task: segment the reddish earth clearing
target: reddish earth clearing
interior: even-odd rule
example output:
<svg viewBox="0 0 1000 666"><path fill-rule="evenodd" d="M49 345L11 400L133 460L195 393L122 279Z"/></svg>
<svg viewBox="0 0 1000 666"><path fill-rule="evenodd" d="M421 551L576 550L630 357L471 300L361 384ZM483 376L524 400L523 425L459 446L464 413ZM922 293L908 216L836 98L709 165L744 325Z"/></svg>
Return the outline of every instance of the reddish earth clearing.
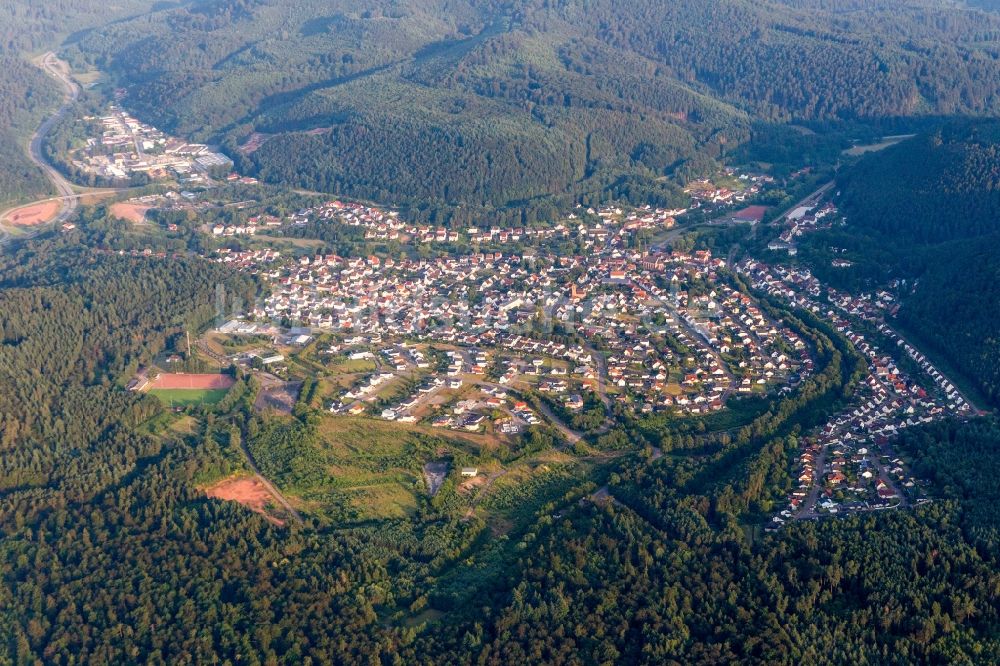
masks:
<svg viewBox="0 0 1000 666"><path fill-rule="evenodd" d="M274 506L279 503L259 479L251 477L249 478L232 478L223 480L205 489L206 495L211 498L227 501L234 501L264 516L275 525L283 526L285 522L267 513L268 505Z"/></svg>
<svg viewBox="0 0 1000 666"><path fill-rule="evenodd" d="M145 215L152 207L124 202L116 202L110 208L110 214L115 217L135 224L139 224L145 221Z"/></svg>
<svg viewBox="0 0 1000 666"><path fill-rule="evenodd" d="M238 148L239 152L246 155L252 154L262 146L270 136L256 132L251 135L243 145Z"/></svg>
<svg viewBox="0 0 1000 666"><path fill-rule="evenodd" d="M198 389L202 390L213 389L230 389L236 381L231 376L222 374L197 374L175 373L162 373L150 385L150 389Z"/></svg>
<svg viewBox="0 0 1000 666"><path fill-rule="evenodd" d="M32 226L44 223L50 221L57 216L61 208L61 204L57 201L45 202L22 207L14 210L9 213L4 221L15 226Z"/></svg>

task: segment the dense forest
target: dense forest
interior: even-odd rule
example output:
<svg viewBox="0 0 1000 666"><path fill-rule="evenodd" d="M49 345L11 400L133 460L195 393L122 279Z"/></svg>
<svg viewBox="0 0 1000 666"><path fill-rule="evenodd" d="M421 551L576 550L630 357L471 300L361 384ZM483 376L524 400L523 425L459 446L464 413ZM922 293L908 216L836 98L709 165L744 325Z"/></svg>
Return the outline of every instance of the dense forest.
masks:
<svg viewBox="0 0 1000 666"><path fill-rule="evenodd" d="M0 9L0 52L16 53L31 52L46 48L52 48L59 40L67 38L72 39L78 38L89 29L119 17L138 15L149 11L156 6L163 8L175 7L181 3L161 2L154 0L117 0L112 5L98 0L47 0L41 3L34 0L5 0Z"/></svg>
<svg viewBox="0 0 1000 666"><path fill-rule="evenodd" d="M996 404L1000 396L1000 347L995 332L1000 325L995 308L1000 261L993 249L1000 238L1000 127L993 121L952 121L863 159L838 173L839 204L847 223L804 240L803 257L824 281L856 291L894 284L902 303L897 322L926 349L956 367L989 403ZM830 268L830 259L835 256L847 257L855 264L849 269Z"/></svg>
<svg viewBox="0 0 1000 666"><path fill-rule="evenodd" d="M734 0L712 3L603 0L585 3L520 0L512 3L428 0L350 2L309 0L292 6L272 0L215 0L160 12L155 18L119 22L83 35L70 51L71 58L111 71L130 93L127 103L142 117L181 135L223 140L241 168L271 181L402 204L500 208L551 197L572 199L614 190L647 201L660 175L698 176L751 137L751 122L842 122L946 114L991 114L1000 109L996 58L1000 16L957 6L932 7L920 2L820 2L795 0L756 6ZM237 149L255 131L259 148L242 153ZM623 175L646 183L619 188Z"/></svg>
<svg viewBox="0 0 1000 666"><path fill-rule="evenodd" d="M795 483L790 471L804 434L842 408L868 369L863 358L831 324L761 297L762 310L799 333L816 361L815 371L789 393L704 418L628 417L558 451L559 433L535 427L514 445L485 453L427 432L372 431L374 420L330 434L315 380L307 381L291 414L263 413L254 406L260 385L234 366L237 386L222 402L171 412L157 398L123 388L139 367L215 321L217 288L250 303L255 282L196 256L207 244L197 226L243 212L151 213L154 225L178 224L176 236L145 235L108 217L105 203L80 212L76 232L28 241L0 252L0 664L535 664L972 664L1000 662L1000 525L992 503L999 498L1000 423L993 417L908 428L897 445L934 500L918 507L761 528ZM848 137L909 128L910 117L1000 112L1000 18L959 5L908 0L779 0L769 3L632 0L349 0L11 1L0 5L0 201L42 192L45 180L22 158L24 133L56 99L55 89L21 55L63 41L69 59L107 70L140 116L187 137L222 140L243 169L270 181L406 204L415 219L461 225L484 213L505 224L533 224L573 203L619 198L670 205L680 197L679 183L733 157L764 162L836 161ZM826 259L835 245L858 263L837 279L866 288L898 276L899 324L1000 400L998 211L999 135L995 123L952 123L841 170L839 187L847 224L803 242L803 257ZM419 470L446 455L450 465L509 463L542 452L549 471L485 497L503 519L489 522L458 494L455 470L431 498ZM205 495L214 480L251 473L251 460L284 492L298 492L303 520L279 520ZM351 462L382 486L403 485L415 504L392 518L366 516L343 489ZM319 238L327 251L402 254L406 247L360 243L359 230L317 223L288 229L289 238ZM600 401L591 398L575 425L589 429L604 420ZM237 150L253 131L266 135L257 151ZM220 201L240 197L237 185L215 190ZM291 197L274 202L272 215L295 209Z"/></svg>
<svg viewBox="0 0 1000 666"><path fill-rule="evenodd" d="M1000 232L1000 122L954 122L871 156L842 174L838 180L842 193L840 204L851 225L892 238L896 244L932 244Z"/></svg>

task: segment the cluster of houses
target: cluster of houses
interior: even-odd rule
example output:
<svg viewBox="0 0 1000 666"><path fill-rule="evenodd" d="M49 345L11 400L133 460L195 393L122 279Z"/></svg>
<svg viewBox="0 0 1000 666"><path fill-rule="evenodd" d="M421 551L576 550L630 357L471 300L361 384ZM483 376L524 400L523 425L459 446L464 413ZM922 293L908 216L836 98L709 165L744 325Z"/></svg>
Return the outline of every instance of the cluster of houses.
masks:
<svg viewBox="0 0 1000 666"><path fill-rule="evenodd" d="M456 242L460 239L458 232L442 227L434 227L427 225L411 225L401 220L397 211L384 211L378 208L358 203L335 200L315 207L301 209L288 219L288 224L300 226L313 222L326 222L365 229L364 238L370 240L408 240L419 243L441 243Z"/></svg>
<svg viewBox="0 0 1000 666"><path fill-rule="evenodd" d="M785 217L787 224L777 238L769 242L768 249L775 251L784 251L793 256L797 254L796 239L806 233L812 232L823 229L829 229L838 212L837 208L829 201L820 206L804 206L794 209ZM851 262L839 258L833 260L835 267L843 267L850 266Z"/></svg>
<svg viewBox="0 0 1000 666"><path fill-rule="evenodd" d="M825 286L806 268L792 269L780 266L766 267L772 275L767 290L828 318L841 317L852 318L866 322L878 330L888 344L895 346L918 365L946 403L948 410L961 415L972 414L972 407L954 384L919 351L903 339L884 319L886 314L893 315L898 311L899 303L894 295L885 290L853 295ZM746 261L745 267L754 266L758 271L764 265ZM825 298L829 306L825 307L816 303L821 298Z"/></svg>
<svg viewBox="0 0 1000 666"><path fill-rule="evenodd" d="M269 279L273 291L255 311L254 317L327 331L441 342L464 348L503 348L509 355L497 382L527 381L539 391L565 395L594 389L601 380L626 407L642 412L665 411L698 414L721 409L732 394L764 392L775 386L792 384L813 369L804 343L787 327L767 319L751 298L721 280L717 271L725 263L708 252L642 253L610 240L588 255L565 257L540 252L526 257L491 252L423 260L371 257L347 259L332 254L258 265L257 272ZM574 331L588 341L587 347L553 341L547 329L555 324ZM250 260L246 253L228 252L219 259L236 264ZM602 378L594 347L601 348ZM628 231L618 228L617 240Z"/></svg>
<svg viewBox="0 0 1000 666"><path fill-rule="evenodd" d="M738 184L732 187L718 186L708 179L703 179L692 181L684 188L684 192L690 196L692 201L692 208L729 206L744 203L758 195L764 187L773 183L774 179L770 176L762 174L737 173L733 168L725 168L725 175L736 180Z"/></svg>
<svg viewBox="0 0 1000 666"><path fill-rule="evenodd" d="M273 270L274 265L280 262L282 255L280 251L268 248L240 251L236 251L226 248L221 248L214 253L214 261L251 274L259 274L274 279L280 277L280 270Z"/></svg>
<svg viewBox="0 0 1000 666"><path fill-rule="evenodd" d="M223 236L227 237L238 236L254 236L257 232L257 226L253 224L239 225L226 225L216 224L211 229L213 236L219 237Z"/></svg>
<svg viewBox="0 0 1000 666"><path fill-rule="evenodd" d="M492 421L495 432L502 435L519 435L528 426L541 423L541 420L523 400L511 400L504 389L492 386L484 386L474 397L458 400L447 410L433 418L430 423L432 427L447 428L472 432L480 432L493 415L499 412L500 416Z"/></svg>
<svg viewBox="0 0 1000 666"><path fill-rule="evenodd" d="M382 340L369 336L353 336L323 349L322 354L354 361L367 360L376 364L375 371L358 373L329 405L329 411L334 414L365 415L402 423L426 422L433 427L454 429L469 432L482 432L491 418L496 434L515 435L541 420L524 401L511 401L504 387L488 381L485 376L490 357L486 351L474 348L438 349L432 354L426 344L399 343L380 346L377 352L368 351L371 345Z"/></svg>
<svg viewBox="0 0 1000 666"><path fill-rule="evenodd" d="M319 206L301 209L287 219L285 223L295 226L317 221L334 223L363 228L367 240L395 240L419 243L456 243L462 240L474 245L502 245L512 243L539 243L556 238L570 238L574 233L593 242L601 243L616 234L615 227L631 233L641 229L657 229L673 227L676 217L685 213L687 209L666 209L647 206L627 211L613 206L587 209L588 215L600 218L595 224L587 226L576 213L569 214L566 220L552 225L532 227L469 227L461 231L438 226L409 224L401 221L397 211L385 211L363 204L338 201L328 202Z"/></svg>
<svg viewBox="0 0 1000 666"><path fill-rule="evenodd" d="M245 224L227 225L217 224L212 226L211 231L212 235L216 237L247 236L255 236L260 229L275 229L283 225L281 218L270 215L256 215L248 218Z"/></svg>
<svg viewBox="0 0 1000 666"><path fill-rule="evenodd" d="M233 163L227 156L210 150L207 145L191 144L169 136L149 125L142 123L117 106L110 105L107 114L98 118L88 116L83 120L94 126L99 134L88 138L83 146L72 151L69 157L73 165L82 172L113 180L126 180L134 174L147 174L152 180L174 176L190 183L207 182L204 172L217 168L230 169Z"/></svg>
<svg viewBox="0 0 1000 666"><path fill-rule="evenodd" d="M866 296L856 297L825 288L806 271L774 267L752 260L746 260L739 267L754 287L807 309L830 321L867 361L868 372L848 407L806 438L798 462L798 487L790 494L788 507L773 519L778 525L792 517L811 518L821 514L873 510L905 505L916 496L915 483L902 460L891 450L892 438L904 429L945 417L968 415L972 409L952 384L921 354L906 343L885 323L873 319L879 297ZM856 330L852 320L874 324L891 349L901 350L918 364L924 374L920 381L901 370L889 350L881 349Z"/></svg>

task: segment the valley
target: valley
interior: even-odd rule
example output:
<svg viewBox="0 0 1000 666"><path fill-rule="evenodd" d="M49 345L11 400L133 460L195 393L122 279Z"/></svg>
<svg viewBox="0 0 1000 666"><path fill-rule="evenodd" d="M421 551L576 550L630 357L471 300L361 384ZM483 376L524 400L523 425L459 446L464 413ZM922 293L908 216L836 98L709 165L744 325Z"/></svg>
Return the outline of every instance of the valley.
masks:
<svg viewBox="0 0 1000 666"><path fill-rule="evenodd" d="M1000 659L1000 523L991 507L1000 494L998 273L1000 17L990 3L852 0L694 1L250 0L8 1L0 9L0 306L0 663L453 664L981 664Z"/></svg>

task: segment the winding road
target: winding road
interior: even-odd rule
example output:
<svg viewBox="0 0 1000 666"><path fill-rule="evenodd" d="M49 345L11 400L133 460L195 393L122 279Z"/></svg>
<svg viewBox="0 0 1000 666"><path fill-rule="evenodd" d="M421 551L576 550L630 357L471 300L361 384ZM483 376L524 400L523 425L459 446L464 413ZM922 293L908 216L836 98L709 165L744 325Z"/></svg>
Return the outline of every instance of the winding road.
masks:
<svg viewBox="0 0 1000 666"><path fill-rule="evenodd" d="M58 224L65 222L74 214L79 204L76 194L70 182L65 179L59 171L45 160L42 148L44 140L54 126L68 114L79 97L80 89L70 75L68 66L53 53L48 51L41 59L40 65L47 74L58 81L63 89L63 103L56 113L45 121L34 134L29 145L29 158L44 171L54 186L61 200L61 212L52 222Z"/></svg>
<svg viewBox="0 0 1000 666"><path fill-rule="evenodd" d="M27 155L32 163L42 170L53 186L58 195L26 204L15 206L0 213L0 220L6 218L11 212L27 206L42 204L58 201L60 205L60 211L53 219L32 228L23 238L33 237L44 228L65 223L74 215L78 208L80 195L74 189L72 184L52 165L44 157L43 146L46 138L52 130L72 109L80 94L80 88L71 76L67 64L59 59L53 52L48 52L35 63L49 76L58 82L63 91L63 102L53 115L47 118L33 134L28 145ZM0 225L0 247L11 241L10 233ZM118 191L116 190L95 190L91 193L102 191Z"/></svg>

